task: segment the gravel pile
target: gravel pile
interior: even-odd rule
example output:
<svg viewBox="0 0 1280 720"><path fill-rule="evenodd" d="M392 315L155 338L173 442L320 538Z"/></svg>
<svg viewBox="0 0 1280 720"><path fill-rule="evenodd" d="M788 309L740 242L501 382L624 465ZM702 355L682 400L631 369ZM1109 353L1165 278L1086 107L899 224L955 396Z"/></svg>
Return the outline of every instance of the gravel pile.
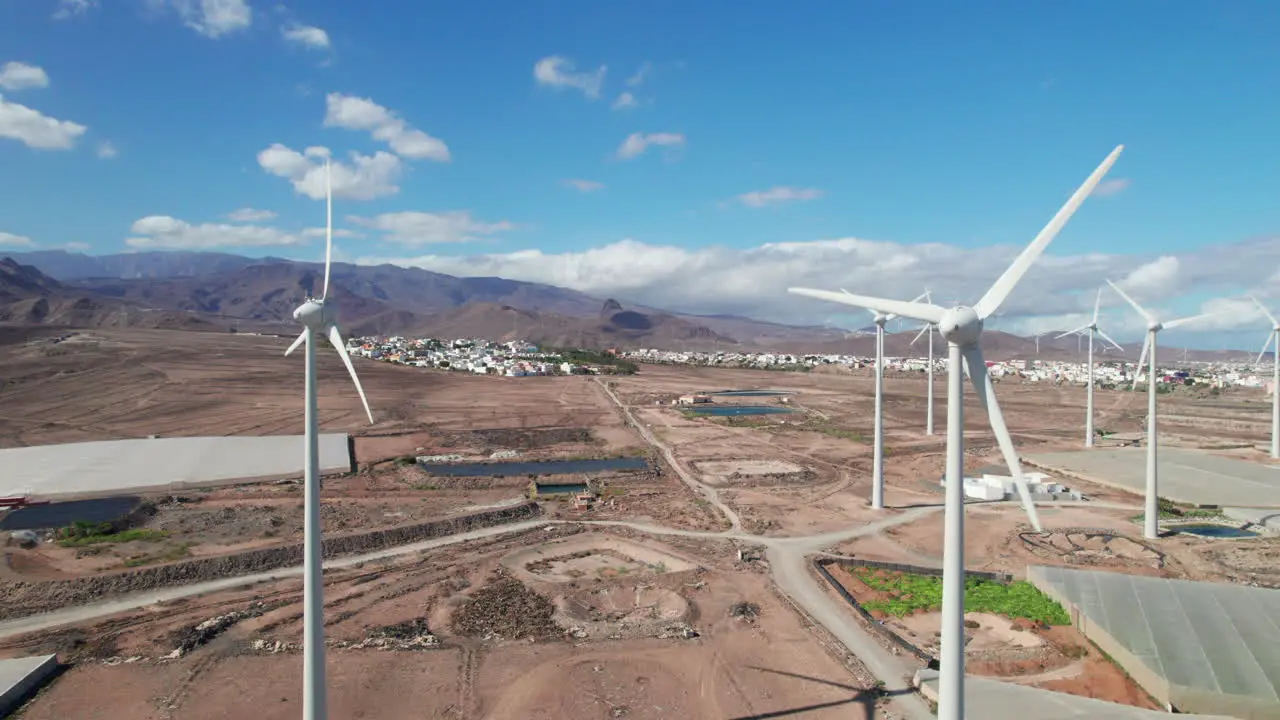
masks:
<svg viewBox="0 0 1280 720"><path fill-rule="evenodd" d="M453 614L453 629L461 634L481 637L487 640L536 638L540 640L564 634L552 619L555 609L550 600L538 594L504 572L499 571L492 576L486 585L477 591Z"/></svg>

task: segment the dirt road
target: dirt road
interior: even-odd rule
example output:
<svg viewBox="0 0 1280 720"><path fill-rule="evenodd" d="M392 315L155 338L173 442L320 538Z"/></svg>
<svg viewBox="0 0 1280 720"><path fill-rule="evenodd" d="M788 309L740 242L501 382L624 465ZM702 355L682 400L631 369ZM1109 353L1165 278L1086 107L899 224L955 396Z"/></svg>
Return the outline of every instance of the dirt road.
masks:
<svg viewBox="0 0 1280 720"><path fill-rule="evenodd" d="M726 504L721 501L717 490L701 483L678 462L670 448L660 441L645 424L638 422L631 413L630 408L621 401L607 384L596 379L597 383L622 414L627 424L637 429L646 442L658 450L687 486L697 494L703 497L721 512L730 522L732 531L741 531L741 522L739 516Z"/></svg>

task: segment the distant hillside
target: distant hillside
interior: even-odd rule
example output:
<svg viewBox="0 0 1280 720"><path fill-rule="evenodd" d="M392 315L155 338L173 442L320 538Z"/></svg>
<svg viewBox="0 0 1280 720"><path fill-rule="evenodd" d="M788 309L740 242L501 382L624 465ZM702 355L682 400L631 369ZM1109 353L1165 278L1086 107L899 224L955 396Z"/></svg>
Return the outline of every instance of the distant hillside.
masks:
<svg viewBox="0 0 1280 720"><path fill-rule="evenodd" d="M49 277L33 266L20 264L11 257L0 258L0 322L75 327L133 327L183 329L212 329L216 326L208 319L188 314L165 311L151 311L135 304L66 286Z"/></svg>
<svg viewBox="0 0 1280 720"><path fill-rule="evenodd" d="M837 328L787 325L732 315L683 314L593 296L557 286L489 277L461 278L416 268L333 264L331 295L339 307L339 318L347 334L469 336L497 339L521 338L548 344L602 349L608 347L873 355L873 335L851 335ZM309 293L320 293L323 264L273 258L253 259L225 253L160 251L91 256L59 250L15 254L0 278L0 321L90 326L111 326L224 328L231 325L287 333L294 331L293 311ZM1078 358L1075 338L1042 337L1038 356L1034 340L988 330L983 343L989 359L1025 358L1066 359ZM923 337L915 349L908 346L919 327L888 335L885 348L890 356L920 355L928 351ZM1235 352L1192 351L1190 360L1220 360L1240 355ZM1126 347L1128 358L1136 359L1141 344ZM944 355L946 346L935 336L935 352Z"/></svg>

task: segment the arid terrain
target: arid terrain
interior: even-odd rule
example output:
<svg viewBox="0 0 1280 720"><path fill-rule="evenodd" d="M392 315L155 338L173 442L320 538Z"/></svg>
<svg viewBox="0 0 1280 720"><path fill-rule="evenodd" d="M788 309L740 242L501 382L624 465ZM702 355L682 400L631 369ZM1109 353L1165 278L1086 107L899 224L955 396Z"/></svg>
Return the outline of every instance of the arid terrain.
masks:
<svg viewBox="0 0 1280 720"><path fill-rule="evenodd" d="M636 376L502 378L356 361L376 422L370 427L337 356L319 355L321 428L353 434L357 473L327 478L323 485L330 699L334 717L547 718L783 717L919 717L926 704L909 689L909 676L925 662L890 647L813 567L817 555L937 567L941 559L944 402L938 381L937 436L925 436L924 375L890 375L886 380L886 510L869 508L873 387L867 372L786 373L644 365ZM290 480L146 497L127 534L103 542L9 541L0 570L0 654L9 657L54 651L69 668L21 711L24 718L91 717L132 718L297 717L301 694L301 484ZM289 339L240 334L137 330L62 331L5 329L0 347L0 444L6 447L161 435L263 435L301 432L302 359L281 357ZM1027 564L1065 564L1134 573L1280 586L1280 540L1141 539L1140 497L1066 480L1090 500L1039 506L1047 535L1033 534L1017 502L967 507L967 567L1024 577ZM1150 707L1149 698L1070 626L1035 627L997 614L975 613L970 671L1052 689ZM1181 392L1161 397L1165 442L1266 462L1267 406L1261 395L1231 391L1214 398ZM996 390L1020 450L1073 450L1083 444L1084 389L1005 381ZM644 457L648 470L545 476L547 482L591 484L598 498L584 510L563 496L528 502L529 475L446 476L412 459L427 454L490 462L495 453L520 460ZM716 403L785 406L794 413L701 417L670 403L688 392L762 388L787 392L779 396L717 397ZM1099 390L1097 425L1115 433L1139 431L1145 395ZM966 398L967 469L1001 462L984 415L971 393ZM931 653L938 619L933 611L887 621L889 629ZM856 577L833 574L856 598L868 596Z"/></svg>

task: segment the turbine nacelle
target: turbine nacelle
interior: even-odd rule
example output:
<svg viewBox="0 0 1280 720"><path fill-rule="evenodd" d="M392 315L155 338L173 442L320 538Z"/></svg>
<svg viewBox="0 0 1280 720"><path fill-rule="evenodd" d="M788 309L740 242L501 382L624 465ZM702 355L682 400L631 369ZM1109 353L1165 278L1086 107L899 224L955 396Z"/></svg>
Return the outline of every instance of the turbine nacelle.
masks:
<svg viewBox="0 0 1280 720"><path fill-rule="evenodd" d="M882 329L890 318L891 317L887 314L876 311L873 322Z"/></svg>
<svg viewBox="0 0 1280 720"><path fill-rule="evenodd" d="M325 301L309 298L293 312L293 318L301 324L313 330L324 332L330 325L334 324L336 315L334 307Z"/></svg>
<svg viewBox="0 0 1280 720"><path fill-rule="evenodd" d="M1162 330L1164 326L1161 322L1157 321L1152 321L1148 323L1147 328L1149 332L1158 332Z"/></svg>
<svg viewBox="0 0 1280 720"><path fill-rule="evenodd" d="M944 339L959 346L964 347L972 346L977 344L982 333L984 324L982 319L974 308L963 306L959 306L944 311L942 318L938 323L938 329Z"/></svg>

